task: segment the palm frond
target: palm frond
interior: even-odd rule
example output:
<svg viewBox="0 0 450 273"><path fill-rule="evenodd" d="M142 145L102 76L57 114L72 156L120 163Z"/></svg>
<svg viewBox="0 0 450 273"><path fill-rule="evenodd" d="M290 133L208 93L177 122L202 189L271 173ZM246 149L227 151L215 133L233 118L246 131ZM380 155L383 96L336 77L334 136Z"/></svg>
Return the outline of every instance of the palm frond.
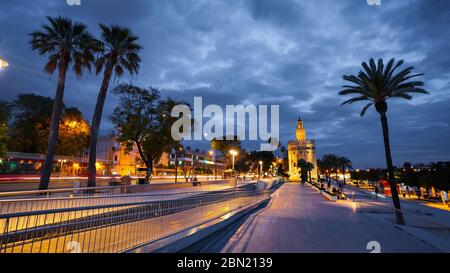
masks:
<svg viewBox="0 0 450 273"><path fill-rule="evenodd" d="M385 67L383 60L379 59L376 63L372 57L368 62L362 62L362 68L357 75L346 75L342 78L348 82L352 83L352 85L343 85L344 89L339 92L340 95L354 95L356 96L343 102L342 105L355 103L361 101L371 101L363 108L362 117L370 107L375 104L384 103L390 98L395 98L412 99L411 93L422 94L429 94L423 87L424 83L416 79L424 75L423 73L413 74L414 67L410 66L402 70L398 71L405 61L402 60L398 61L391 59Z"/></svg>
<svg viewBox="0 0 450 273"><path fill-rule="evenodd" d="M366 105L362 110L360 114L361 117L363 117L367 111L373 104L374 103L370 103Z"/></svg>
<svg viewBox="0 0 450 273"><path fill-rule="evenodd" d="M341 105L349 104L353 104L353 103L361 101L366 101L371 99L366 96L361 96L359 97L353 98L343 102Z"/></svg>
<svg viewBox="0 0 450 273"><path fill-rule="evenodd" d="M74 22L70 19L59 16L57 17L47 17L47 24L42 25L41 30L30 33L31 38L30 43L32 49L38 51L40 55L50 55L47 63L44 68L44 71L51 74L55 71L59 63L64 63L63 67L67 67L70 62L74 61L73 67L76 74L81 74L84 69L90 69L94 61L94 48L89 46L92 44L89 40L95 40L87 31L87 26L81 23Z"/></svg>
<svg viewBox="0 0 450 273"><path fill-rule="evenodd" d="M99 73L104 67L107 62L110 62L113 66L114 72L116 76L120 77L124 71L128 71L130 75L137 74L139 70L141 60L139 56L139 52L142 48L137 42L140 38L133 35L131 29L114 25L108 26L100 24L100 29L101 27L104 46L104 50L101 57L98 59L97 66L97 73ZM114 68L118 66L120 68Z"/></svg>

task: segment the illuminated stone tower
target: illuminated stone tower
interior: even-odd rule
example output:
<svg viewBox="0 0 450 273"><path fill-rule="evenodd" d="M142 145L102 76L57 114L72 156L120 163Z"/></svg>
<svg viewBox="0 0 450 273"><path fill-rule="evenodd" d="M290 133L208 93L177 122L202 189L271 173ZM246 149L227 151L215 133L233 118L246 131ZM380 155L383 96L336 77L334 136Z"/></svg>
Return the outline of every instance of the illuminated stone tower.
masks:
<svg viewBox="0 0 450 273"><path fill-rule="evenodd" d="M304 127L303 121L299 118L297 122L296 133L296 139L288 143L288 151L289 169L289 173L291 181L300 181L300 170L297 166L298 160L302 159L313 164L315 168L311 171L311 175L313 179L317 179L317 170L316 149L314 140L310 140L306 138L306 130Z"/></svg>
<svg viewBox="0 0 450 273"><path fill-rule="evenodd" d="M297 122L296 136L296 140L299 141L305 141L306 139L306 131L303 125L303 121L299 118Z"/></svg>

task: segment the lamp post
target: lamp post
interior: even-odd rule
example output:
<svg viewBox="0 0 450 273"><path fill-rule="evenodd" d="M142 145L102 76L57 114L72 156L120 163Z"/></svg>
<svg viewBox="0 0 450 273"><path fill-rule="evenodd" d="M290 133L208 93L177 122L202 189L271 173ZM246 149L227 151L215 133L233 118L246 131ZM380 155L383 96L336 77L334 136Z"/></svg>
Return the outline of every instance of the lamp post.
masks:
<svg viewBox="0 0 450 273"><path fill-rule="evenodd" d="M178 149L174 149L175 151L175 156L174 160L175 160L174 164L175 168L175 183L177 183L178 171L178 150L181 151L184 149L181 147Z"/></svg>
<svg viewBox="0 0 450 273"><path fill-rule="evenodd" d="M238 152L234 150L230 150L230 154L232 155L232 172L234 176L235 174L235 157L238 153ZM236 190L237 187L237 177L235 177L235 179L234 184Z"/></svg>
<svg viewBox="0 0 450 273"><path fill-rule="evenodd" d="M259 175L260 180L261 178L261 177L263 170L263 161L259 161L260 168Z"/></svg>
<svg viewBox="0 0 450 273"><path fill-rule="evenodd" d="M214 165L214 170L213 170L214 172L215 180L217 180L217 170L216 166L217 167L216 165L215 154L213 150L212 149L209 153L209 155L210 155Z"/></svg>
<svg viewBox="0 0 450 273"><path fill-rule="evenodd" d="M238 153L238 152L234 150L230 150L230 154L232 155L232 170L234 174L235 164L235 157Z"/></svg>

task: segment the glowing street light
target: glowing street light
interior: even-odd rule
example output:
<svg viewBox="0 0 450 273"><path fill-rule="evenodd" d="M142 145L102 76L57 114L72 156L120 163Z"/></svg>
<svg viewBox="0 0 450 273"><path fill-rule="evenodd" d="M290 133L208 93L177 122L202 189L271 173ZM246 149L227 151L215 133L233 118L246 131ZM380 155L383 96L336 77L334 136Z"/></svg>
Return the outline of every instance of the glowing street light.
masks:
<svg viewBox="0 0 450 273"><path fill-rule="evenodd" d="M259 176L261 179L261 175L263 171L263 161L259 161L260 169Z"/></svg>
<svg viewBox="0 0 450 273"><path fill-rule="evenodd" d="M7 61L1 58L0 59L0 70L9 66L8 62L5 62Z"/></svg>
<svg viewBox="0 0 450 273"><path fill-rule="evenodd" d="M238 154L238 152L234 150L230 150L230 154L232 155L232 169L234 173L235 160L235 156L239 155Z"/></svg>
<svg viewBox="0 0 450 273"><path fill-rule="evenodd" d="M209 150L209 155L210 155L214 165L214 170L215 180L217 180L217 175L216 162L214 152L212 149L210 152Z"/></svg>

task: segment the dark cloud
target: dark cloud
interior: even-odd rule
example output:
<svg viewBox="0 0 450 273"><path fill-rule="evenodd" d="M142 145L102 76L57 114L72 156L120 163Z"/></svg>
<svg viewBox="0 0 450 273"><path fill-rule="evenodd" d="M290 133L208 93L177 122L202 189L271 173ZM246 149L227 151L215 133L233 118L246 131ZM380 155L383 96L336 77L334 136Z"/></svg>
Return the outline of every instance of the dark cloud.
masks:
<svg viewBox="0 0 450 273"><path fill-rule="evenodd" d="M32 92L53 97L56 80L55 75L47 75L41 71L46 60L30 49L27 34L39 28L47 16L63 15L86 23L93 34L99 35L98 23L127 25L141 38L143 62L139 76L115 79L112 88L122 81L131 81L137 85L161 87L163 94L192 103L194 96L202 96L205 104L280 104L281 138L284 143L294 137L296 120L300 115L304 120L310 137L317 140L319 154L338 153L352 158L357 167L384 166L384 155L379 118L373 109L365 118L358 117L362 105L339 106L344 99L338 96L343 74L357 73L361 62L373 57L405 59L406 63L427 74L424 78L432 95L419 97L413 102L392 102L389 112L393 155L396 165L406 161L450 160L450 135L448 106L450 102L450 27L450 2L446 0L383 0L381 6L375 7L367 5L365 0L346 0L342 1L322 0L309 1L291 0L240 0L236 1L176 0L165 1L131 0L81 0L82 6L68 6L65 0L32 1L28 0L2 0L0 12L0 55L8 60L12 66L0 73L1 99L12 100L19 93ZM91 118L101 78L89 74L76 79L71 73L68 78L65 103L79 107L87 118ZM105 107L103 129L107 131L112 126L108 118L118 99L109 94ZM208 145L203 142L189 144L206 150ZM258 148L257 143L248 143L250 148Z"/></svg>

